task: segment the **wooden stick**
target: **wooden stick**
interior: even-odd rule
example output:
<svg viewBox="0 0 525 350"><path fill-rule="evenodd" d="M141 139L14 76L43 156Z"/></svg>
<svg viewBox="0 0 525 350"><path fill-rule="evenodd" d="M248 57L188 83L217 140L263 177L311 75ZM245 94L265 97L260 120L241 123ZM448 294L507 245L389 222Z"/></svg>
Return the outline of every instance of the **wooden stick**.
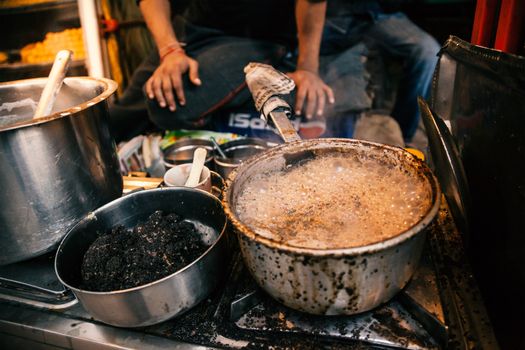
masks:
<svg viewBox="0 0 525 350"><path fill-rule="evenodd" d="M193 161L189 176L185 184L186 187L196 187L199 183L203 167L205 163L207 152L205 148L199 147L194 152Z"/></svg>
<svg viewBox="0 0 525 350"><path fill-rule="evenodd" d="M33 119L43 117L50 114L52 110L56 97L61 87L70 63L72 52L68 50L62 50L57 53L51 70L41 96L36 110Z"/></svg>

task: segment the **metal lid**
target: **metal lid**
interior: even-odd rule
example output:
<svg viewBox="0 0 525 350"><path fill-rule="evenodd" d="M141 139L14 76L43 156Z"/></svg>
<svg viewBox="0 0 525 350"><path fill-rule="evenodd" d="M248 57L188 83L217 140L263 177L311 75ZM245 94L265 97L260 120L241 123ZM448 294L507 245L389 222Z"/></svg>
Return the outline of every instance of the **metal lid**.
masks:
<svg viewBox="0 0 525 350"><path fill-rule="evenodd" d="M465 173L456 144L448 128L442 119L433 112L423 98L419 97L418 100L422 118L427 132L432 160L435 166L435 172L447 201L456 224L459 230L468 235L468 216L470 197L467 179Z"/></svg>

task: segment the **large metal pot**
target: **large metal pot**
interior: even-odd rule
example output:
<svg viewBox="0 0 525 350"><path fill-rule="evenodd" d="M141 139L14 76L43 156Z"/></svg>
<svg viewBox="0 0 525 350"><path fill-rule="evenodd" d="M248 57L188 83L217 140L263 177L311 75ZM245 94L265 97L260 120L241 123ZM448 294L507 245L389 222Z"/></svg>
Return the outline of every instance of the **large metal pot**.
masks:
<svg viewBox="0 0 525 350"><path fill-rule="evenodd" d="M225 210L238 235L241 250L246 266L259 285L274 298L292 308L314 314L353 314L369 310L387 301L403 288L412 276L418 264L425 238L425 230L437 214L441 196L438 184L430 169L421 161L402 149L385 145L348 139L316 139L318 140L293 141L276 147L246 161L229 177L223 200ZM421 220L409 229L389 239L368 245L351 248L337 249L324 249L302 248L259 235L241 221L236 213L236 208L239 195L246 181L258 173L275 169L284 169L287 165L312 157L321 157L328 154L346 152L365 153L393 166L398 166L408 170L430 183L432 204Z"/></svg>
<svg viewBox="0 0 525 350"><path fill-rule="evenodd" d="M209 193L199 190L180 187L169 187L135 192L115 200L89 214L70 231L59 246L55 261L55 269L58 277L63 284L72 290L85 309L97 320L119 327L139 327L159 323L185 311L194 306L206 297L217 285L227 270L228 258L228 249L226 231L227 220L219 200ZM168 213L176 212L187 220L201 223L213 229L206 238L210 243L209 248L191 264L159 280L140 286L123 290L108 292L97 292L81 289L81 266L85 252L99 235L118 225L129 228L146 219L158 209Z"/></svg>
<svg viewBox="0 0 525 350"><path fill-rule="evenodd" d="M0 194L0 241L2 245L0 265L15 262L36 256L53 249L70 227L88 212L122 195L122 184L115 144L108 128L108 112L106 99L116 90L117 84L111 80L82 77L66 78L58 96L52 114L35 120L31 119L33 111L30 107L5 104L30 99L37 102L46 82L46 78L15 81L0 84L0 132L0 181L3 190Z"/></svg>

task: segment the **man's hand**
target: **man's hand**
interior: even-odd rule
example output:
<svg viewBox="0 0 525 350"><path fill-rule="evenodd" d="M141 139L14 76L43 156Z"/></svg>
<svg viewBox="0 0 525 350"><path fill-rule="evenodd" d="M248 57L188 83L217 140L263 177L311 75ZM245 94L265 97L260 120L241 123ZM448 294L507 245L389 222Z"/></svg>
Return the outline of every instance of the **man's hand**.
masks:
<svg viewBox="0 0 525 350"><path fill-rule="evenodd" d="M161 63L147 82L145 86L147 95L151 99L156 99L162 108L168 106L171 111L176 111L175 95L181 106L185 105L185 98L182 80L183 74L188 73L191 82L199 87L201 84L198 74L198 62L188 56L183 52L174 52L164 57Z"/></svg>
<svg viewBox="0 0 525 350"><path fill-rule="evenodd" d="M305 108L306 119L311 119L314 115L314 111L317 116L322 116L327 98L330 103L335 103L334 95L332 89L324 83L318 74L319 62L319 55L322 32L326 10L326 1L320 2L311 2L307 0L296 0L295 13L298 36L298 51L297 68L295 72L289 73L289 75L294 81L297 87L297 92L295 106L295 114L300 115Z"/></svg>
<svg viewBox="0 0 525 350"><path fill-rule="evenodd" d="M296 115L301 115L304 108L306 108L305 113L307 119L311 119L315 113L318 116L322 116L326 103L326 99L331 104L335 102L334 94L331 88L325 84L318 74L305 70L297 70L288 74L295 82L297 89L295 105L294 109Z"/></svg>

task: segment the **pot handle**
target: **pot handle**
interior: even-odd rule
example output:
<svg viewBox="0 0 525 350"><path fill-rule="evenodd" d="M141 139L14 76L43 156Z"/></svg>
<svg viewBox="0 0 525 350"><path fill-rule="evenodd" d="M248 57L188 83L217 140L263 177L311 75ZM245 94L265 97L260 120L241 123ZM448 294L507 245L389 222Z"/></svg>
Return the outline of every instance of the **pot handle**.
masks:
<svg viewBox="0 0 525 350"><path fill-rule="evenodd" d="M283 140L288 143L289 142L297 141L302 140L293 126L289 119L289 115L291 115L290 111L277 109L268 113L270 118Z"/></svg>
<svg viewBox="0 0 525 350"><path fill-rule="evenodd" d="M301 140L295 129L289 119L292 115L292 110L290 106L281 96L288 94L295 88L295 84L292 79L268 65L259 63L249 63L244 69L246 76L246 82L254 100L256 109L261 113L261 117L267 122L273 124L284 141L289 142Z"/></svg>

